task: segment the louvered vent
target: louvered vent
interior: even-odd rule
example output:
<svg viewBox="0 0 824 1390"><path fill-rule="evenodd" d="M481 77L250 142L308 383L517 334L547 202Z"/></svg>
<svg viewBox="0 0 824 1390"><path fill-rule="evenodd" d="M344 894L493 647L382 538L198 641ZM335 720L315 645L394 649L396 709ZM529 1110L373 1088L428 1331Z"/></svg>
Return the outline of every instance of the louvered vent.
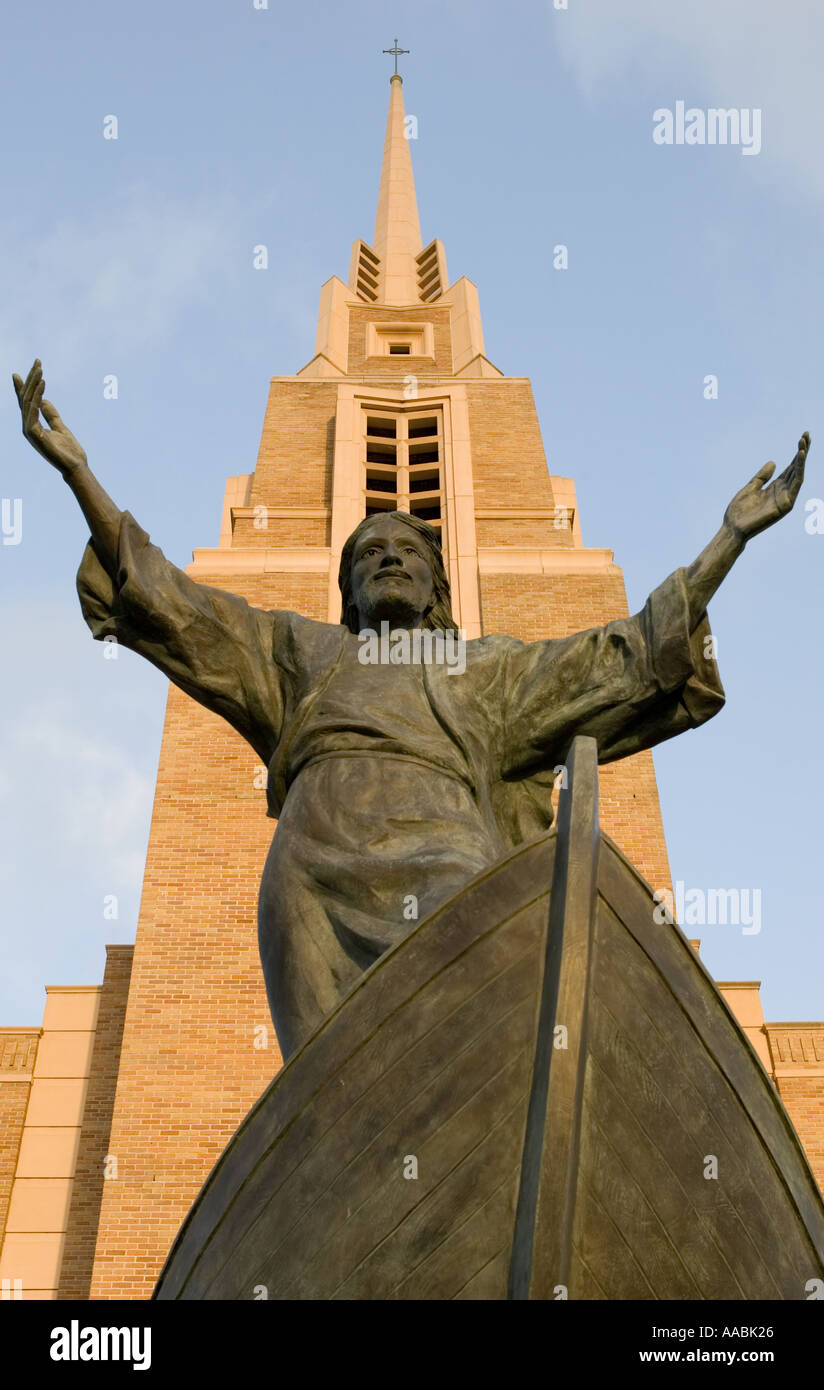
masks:
<svg viewBox="0 0 824 1390"><path fill-rule="evenodd" d="M418 287L420 299L425 302L429 302L439 297L446 289L446 276L445 259L440 241L435 238L416 258Z"/></svg>
<svg viewBox="0 0 824 1390"><path fill-rule="evenodd" d="M391 411L373 407L364 407L364 509L366 517L398 509L425 520L438 532L445 548L443 489L443 407L439 404L422 409Z"/></svg>
<svg viewBox="0 0 824 1390"><path fill-rule="evenodd" d="M361 240L357 245L355 280L355 288L358 295L369 302L377 301L380 266L380 258Z"/></svg>

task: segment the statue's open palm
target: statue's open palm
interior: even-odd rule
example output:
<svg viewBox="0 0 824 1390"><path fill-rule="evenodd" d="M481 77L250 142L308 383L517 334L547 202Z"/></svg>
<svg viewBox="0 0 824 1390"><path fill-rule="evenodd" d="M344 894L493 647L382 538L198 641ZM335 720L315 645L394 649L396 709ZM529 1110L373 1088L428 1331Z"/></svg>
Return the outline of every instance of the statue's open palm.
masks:
<svg viewBox="0 0 824 1390"><path fill-rule="evenodd" d="M745 541L773 524L792 509L804 478L806 457L810 446L810 433L805 431L798 443L798 451L790 464L770 486L764 486L775 470L775 463L771 461L763 465L754 476L733 498L726 510L724 521Z"/></svg>
<svg viewBox="0 0 824 1390"><path fill-rule="evenodd" d="M86 455L81 445L65 425L55 407L47 400L43 399L45 386L40 359L36 359L24 383L18 374L13 374L13 381L21 411L23 434L36 450L64 475L86 464ZM48 427L42 424L40 417L41 411Z"/></svg>

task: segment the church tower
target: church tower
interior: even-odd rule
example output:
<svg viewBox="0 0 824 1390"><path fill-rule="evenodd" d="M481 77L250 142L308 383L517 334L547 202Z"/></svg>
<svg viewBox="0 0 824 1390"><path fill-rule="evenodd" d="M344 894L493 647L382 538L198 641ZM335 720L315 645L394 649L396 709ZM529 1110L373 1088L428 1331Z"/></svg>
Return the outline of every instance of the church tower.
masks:
<svg viewBox="0 0 824 1390"><path fill-rule="evenodd" d="M314 355L296 374L271 378L255 471L228 479L218 547L196 550L188 573L199 581L241 594L257 607L290 609L321 621L340 622L338 567L343 542L364 514L397 508L424 518L441 531L457 621L468 638L502 631L526 640L565 635L627 614L623 580L609 550L584 548L572 480L549 475L530 384L526 378L507 377L486 355L477 287L465 276L450 282L442 242L421 237L400 74L392 75L374 237L352 246L348 283L333 276L322 286ZM169 692L108 1149L117 1175L103 1181L90 1290L91 1298L146 1298L191 1201L229 1138L281 1064L261 977L256 934L256 896L273 826L265 813L264 771L249 746L222 721L173 686ZM645 752L604 771L602 824L652 884L669 887L668 865L651 755Z"/></svg>
<svg viewBox="0 0 824 1390"><path fill-rule="evenodd" d="M400 74L392 75L374 236L354 241L347 283L334 276L322 286L314 355L298 372L271 378L255 469L227 481L218 546L196 550L188 573L199 581L237 593L262 609L288 609L323 622L339 623L338 563L343 542L364 515L396 508L423 517L441 532L456 619L468 638L500 631L530 642L599 626L628 612L622 574L608 549L584 547L573 480L549 473L529 380L506 375L486 354L477 286L464 275L450 282L443 243L421 235ZM282 1064L267 1005L257 950L256 897L274 823L266 816L265 773L252 750L228 725L171 685L166 710L136 941L129 975L129 947L112 948L101 988L50 993L44 1030L0 1030L19 1087L0 1087L13 1109L17 1168L3 1273L14 1274L25 1250L32 1252L31 1297L147 1298L186 1212L225 1145ZM652 756L643 753L601 769L601 824L653 887L671 887ZM28 1141L22 1083L58 1077L64 1085L61 1118L48 1123L74 1137L41 1142L34 1133L48 1127L37 1109ZM747 1024L769 1070L774 1068L755 986L729 987L747 991ZM818 1098L808 1127L821 1168L821 1082L809 1078ZM55 1195L54 1230L41 1227L45 1184ZM813 1030L824 1048L821 1024L780 1026ZM8 1195L0 1185L0 1217Z"/></svg>

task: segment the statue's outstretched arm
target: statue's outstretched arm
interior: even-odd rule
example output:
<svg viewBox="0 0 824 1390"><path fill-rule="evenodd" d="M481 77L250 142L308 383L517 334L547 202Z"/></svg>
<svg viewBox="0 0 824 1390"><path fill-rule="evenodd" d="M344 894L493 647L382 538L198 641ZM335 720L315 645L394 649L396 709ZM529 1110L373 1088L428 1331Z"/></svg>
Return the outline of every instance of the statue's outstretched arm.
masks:
<svg viewBox="0 0 824 1390"><path fill-rule="evenodd" d="M799 441L796 455L785 471L770 486L765 486L775 470L774 462L767 462L732 499L726 510L721 528L689 568L685 570L690 614L690 631L697 624L709 601L750 539L773 524L792 509L804 478L805 463L811 437L806 431Z"/></svg>
<svg viewBox="0 0 824 1390"><path fill-rule="evenodd" d="M112 638L146 658L195 700L225 719L247 740L267 766L282 734L287 678L276 657L281 650L290 650L292 614L256 609L240 596L199 583L169 561L128 512L121 512L90 471L83 448L62 421L55 407L45 399L41 362L36 360L25 382L13 375L26 439L58 470L72 489L88 522L93 542L86 548L78 575L78 592L84 617L96 639Z"/></svg>
<svg viewBox="0 0 824 1390"><path fill-rule="evenodd" d="M59 471L74 493L87 521L101 561L108 570L116 564L121 518L121 512L89 469L85 451L63 422L55 407L43 397L45 386L40 359L36 359L25 381L14 373L13 381L21 411L23 434L32 446ZM45 427L40 419L41 412L46 422Z"/></svg>

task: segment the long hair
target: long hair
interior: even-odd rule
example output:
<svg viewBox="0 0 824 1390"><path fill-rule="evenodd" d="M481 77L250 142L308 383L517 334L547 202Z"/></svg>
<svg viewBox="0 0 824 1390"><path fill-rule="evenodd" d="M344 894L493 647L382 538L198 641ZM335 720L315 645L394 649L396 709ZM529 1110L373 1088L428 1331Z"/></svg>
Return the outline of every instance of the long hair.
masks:
<svg viewBox="0 0 824 1390"><path fill-rule="evenodd" d="M351 567L354 548L361 533L376 521L385 517L402 521L426 542L433 581L434 600L422 620L421 627L435 630L454 631L456 626L451 609L451 591L444 566L440 539L436 531L424 520L404 512L393 511L374 514L366 517L349 536L342 549L338 581L342 596L341 624L355 634L359 634L360 626L357 608L352 599Z"/></svg>

